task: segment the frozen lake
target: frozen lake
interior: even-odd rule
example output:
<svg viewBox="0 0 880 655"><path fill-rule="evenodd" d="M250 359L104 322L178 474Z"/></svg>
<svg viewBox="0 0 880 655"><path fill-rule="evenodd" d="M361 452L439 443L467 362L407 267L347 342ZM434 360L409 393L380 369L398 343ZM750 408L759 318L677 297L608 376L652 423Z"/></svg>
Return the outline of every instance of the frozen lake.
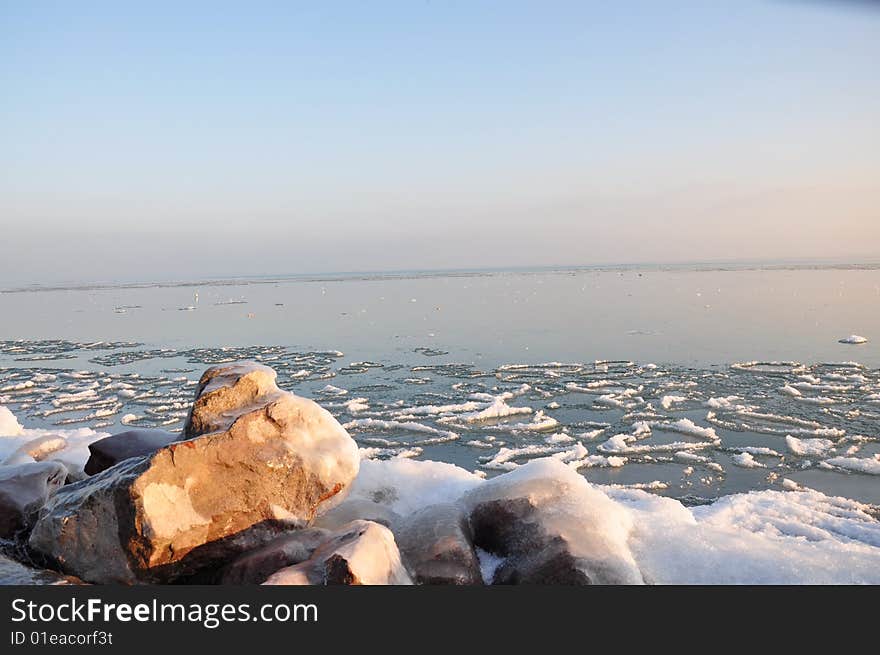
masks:
<svg viewBox="0 0 880 655"><path fill-rule="evenodd" d="M207 365L241 358L256 359L277 369L281 386L318 400L335 414L371 458L406 457L451 462L491 477L533 458L551 455L570 463L591 481L642 488L696 503L744 490L803 486L880 505L880 271L875 269L667 270L646 269L323 277L156 286L33 290L0 293L0 400L34 436L69 430L111 432L130 426L180 428L192 398L194 383ZM865 336L867 344L840 344L849 335ZM0 445L0 459L10 455L18 441Z"/></svg>

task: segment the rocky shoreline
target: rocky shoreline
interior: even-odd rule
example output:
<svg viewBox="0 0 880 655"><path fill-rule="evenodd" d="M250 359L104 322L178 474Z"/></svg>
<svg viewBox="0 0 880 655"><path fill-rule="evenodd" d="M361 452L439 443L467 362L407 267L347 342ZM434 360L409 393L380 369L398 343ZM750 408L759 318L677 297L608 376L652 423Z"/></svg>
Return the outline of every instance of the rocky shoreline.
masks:
<svg viewBox="0 0 880 655"><path fill-rule="evenodd" d="M330 413L314 402L278 388L274 370L250 361L208 368L202 376L182 433L134 429L90 443L89 458L80 472L55 461L38 461L41 450L22 463L0 466L0 538L6 546L0 565L6 579L28 583L162 584L177 583L308 585L345 584L638 584L646 581L627 546L626 531L610 522L580 520L583 506L613 502L558 460L541 460L478 485L466 485L457 499L425 505L403 516L392 510L374 493L372 498L348 495L359 474L360 456L356 443Z"/></svg>

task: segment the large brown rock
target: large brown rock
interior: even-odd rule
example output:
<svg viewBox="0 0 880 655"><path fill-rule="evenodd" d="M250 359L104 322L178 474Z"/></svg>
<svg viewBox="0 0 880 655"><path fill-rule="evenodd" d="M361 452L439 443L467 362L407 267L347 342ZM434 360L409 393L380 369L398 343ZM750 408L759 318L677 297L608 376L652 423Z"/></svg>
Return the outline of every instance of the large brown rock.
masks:
<svg viewBox="0 0 880 655"><path fill-rule="evenodd" d="M6 466L0 466L0 538L6 539L25 538L39 511L47 501L64 483L68 473L67 468L59 462L45 461Z"/></svg>
<svg viewBox="0 0 880 655"><path fill-rule="evenodd" d="M148 455L163 447L182 439L181 434L155 429L134 429L109 436L89 444L90 456L84 467L84 472L88 475L94 475L128 458Z"/></svg>
<svg viewBox="0 0 880 655"><path fill-rule="evenodd" d="M264 584L271 585L402 585L413 583L402 563L394 537L390 530L383 525L370 521L356 520L343 527L317 548L309 559L296 565L281 569L268 578Z"/></svg>
<svg viewBox="0 0 880 655"><path fill-rule="evenodd" d="M165 446L149 456L128 459L90 478L63 488L47 506L29 538L31 547L54 560L61 569L93 582L167 581L213 567L274 538L280 530L306 526L316 515L336 505L343 497L358 471L359 457L356 444L330 413L311 401L276 388L273 370L253 363L211 368L204 374L188 426L192 438Z"/></svg>
<svg viewBox="0 0 880 655"><path fill-rule="evenodd" d="M404 561L418 584L443 584L464 585L483 584L479 561L474 548L467 519L460 506L453 504L439 504L424 508L404 520L395 532L397 543Z"/></svg>

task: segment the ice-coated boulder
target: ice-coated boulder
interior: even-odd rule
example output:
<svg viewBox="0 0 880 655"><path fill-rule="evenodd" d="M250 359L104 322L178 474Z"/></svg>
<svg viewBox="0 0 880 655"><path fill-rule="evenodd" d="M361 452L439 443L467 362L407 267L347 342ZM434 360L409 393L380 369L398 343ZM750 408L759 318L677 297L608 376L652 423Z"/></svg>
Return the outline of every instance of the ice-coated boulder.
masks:
<svg viewBox="0 0 880 655"><path fill-rule="evenodd" d="M184 426L183 433L184 438L189 438L226 429L246 408L266 405L281 393L276 384L276 372L270 367L252 362L241 362L211 367L204 372L199 381L194 402Z"/></svg>
<svg viewBox="0 0 880 655"><path fill-rule="evenodd" d="M192 438L167 445L150 455L128 459L87 479L61 489L47 505L31 535L30 546L54 560L61 569L92 582L163 582L214 567L277 536L280 530L306 526L316 515L338 504L358 472L359 458L356 444L330 413L315 403L277 388L273 370L255 363L213 367L203 375L187 428Z"/></svg>
<svg viewBox="0 0 880 655"><path fill-rule="evenodd" d="M503 560L492 577L492 584L640 584L644 581L627 543L631 528L630 518L621 512L607 496L594 488L574 470L558 460L550 458L531 462L512 472L496 477L466 494L462 501L468 512L474 545Z"/></svg>
<svg viewBox="0 0 880 655"><path fill-rule="evenodd" d="M47 501L64 483L68 473L67 468L59 462L48 461L44 462L32 462L8 466L0 466L0 538L11 539L24 536L35 520L39 511Z"/></svg>
<svg viewBox="0 0 880 655"><path fill-rule="evenodd" d="M271 575L281 569L307 560L320 545L331 537L331 531L319 528L308 528L289 532L279 536L260 548L244 553L222 569L217 579L219 583L240 585L261 584Z"/></svg>
<svg viewBox="0 0 880 655"><path fill-rule="evenodd" d="M396 537L403 559L416 582L422 584L447 584L460 585L483 584L479 561L474 548L467 518L460 506L455 504L439 504L427 507L406 518L395 532Z"/></svg>
<svg viewBox="0 0 880 655"><path fill-rule="evenodd" d="M109 436L89 444L90 455L84 467L84 472L89 475L94 475L126 459L133 457L148 455L163 447L182 439L181 435L158 429L134 429Z"/></svg>
<svg viewBox="0 0 880 655"><path fill-rule="evenodd" d="M264 584L271 585L393 585L412 584L411 580L401 561L400 555L392 532L383 525L370 521L356 520L344 526L316 549L309 559L296 565L281 569L268 578Z"/></svg>

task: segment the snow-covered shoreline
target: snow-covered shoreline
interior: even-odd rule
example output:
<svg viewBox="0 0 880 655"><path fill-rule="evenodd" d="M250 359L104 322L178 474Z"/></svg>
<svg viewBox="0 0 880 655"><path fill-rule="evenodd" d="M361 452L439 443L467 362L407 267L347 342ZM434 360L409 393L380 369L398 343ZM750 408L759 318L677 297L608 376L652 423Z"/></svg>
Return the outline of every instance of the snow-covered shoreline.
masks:
<svg viewBox="0 0 880 655"><path fill-rule="evenodd" d="M546 516L555 516L560 532L576 544L586 538L590 549L596 550L595 535L609 556L631 562L647 582L659 584L821 584L880 583L880 525L877 508L845 498L829 496L786 480L781 489L726 495L709 504L692 507L642 490L589 483L589 468L585 477L577 473L575 460L552 456L533 460L489 482L474 473L448 463L397 456L375 461L362 451L360 470L342 507L379 507L403 520L428 506L462 503L462 499L486 486L517 483L517 492L539 500L548 488L564 488L564 505L547 505ZM87 428L49 432L23 427L9 410L0 407L0 444L5 465L32 460L62 462L73 471L82 471L90 443L107 435ZM789 448L811 452L828 444L805 440L789 439ZM686 430L692 426L681 425L674 428Z"/></svg>

